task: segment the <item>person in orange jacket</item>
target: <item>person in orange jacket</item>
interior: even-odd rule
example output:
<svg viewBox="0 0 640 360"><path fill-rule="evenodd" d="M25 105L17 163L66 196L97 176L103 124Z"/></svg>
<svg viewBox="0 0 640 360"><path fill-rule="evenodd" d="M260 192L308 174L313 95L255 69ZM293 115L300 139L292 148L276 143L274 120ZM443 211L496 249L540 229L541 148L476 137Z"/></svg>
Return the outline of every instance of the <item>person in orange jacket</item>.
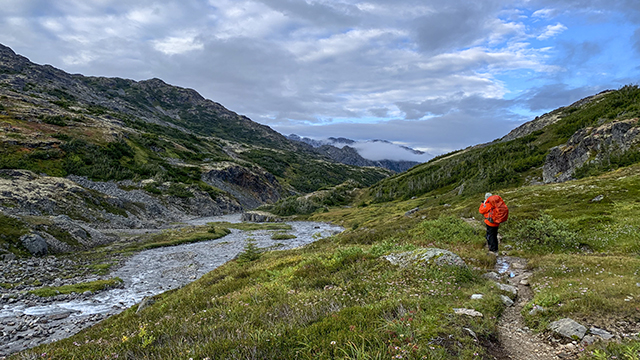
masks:
<svg viewBox="0 0 640 360"><path fill-rule="evenodd" d="M484 221L486 225L486 237L489 249L490 252L497 256L498 252L498 232L499 224L492 221L491 214L493 209L493 205L486 200L493 195L490 193L485 193L485 201L482 202L479 208L479 212L486 217Z"/></svg>

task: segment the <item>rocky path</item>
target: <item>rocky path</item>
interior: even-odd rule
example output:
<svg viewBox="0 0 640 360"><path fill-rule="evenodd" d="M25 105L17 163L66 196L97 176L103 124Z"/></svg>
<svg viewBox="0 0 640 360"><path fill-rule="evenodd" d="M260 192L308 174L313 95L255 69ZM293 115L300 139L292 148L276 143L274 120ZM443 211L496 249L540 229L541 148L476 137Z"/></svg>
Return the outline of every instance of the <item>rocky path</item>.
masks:
<svg viewBox="0 0 640 360"><path fill-rule="evenodd" d="M501 345L501 350L496 357L501 360L511 359L516 360L553 360L560 359L557 354L557 350L545 342L543 338L538 334L534 334L525 324L521 313L522 309L533 297L533 293L528 284L528 278L532 273L526 269L526 260L521 258L502 256L498 258L496 267L499 272L506 272L508 276L508 283L518 288L518 296L513 306L507 308L503 314L498 324L499 342Z"/></svg>

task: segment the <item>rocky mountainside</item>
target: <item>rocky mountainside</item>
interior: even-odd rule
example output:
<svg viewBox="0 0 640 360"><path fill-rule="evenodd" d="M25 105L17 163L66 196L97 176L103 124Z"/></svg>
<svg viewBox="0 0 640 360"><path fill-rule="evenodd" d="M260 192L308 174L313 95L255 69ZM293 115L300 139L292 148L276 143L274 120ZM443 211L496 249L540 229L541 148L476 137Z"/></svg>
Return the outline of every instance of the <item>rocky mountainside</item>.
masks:
<svg viewBox="0 0 640 360"><path fill-rule="evenodd" d="M515 129L501 139L437 157L406 172L381 181L370 189L370 194L376 203L396 199L406 199L438 189L448 189L460 195L486 192L508 187L564 181L602 173L640 162L640 128L638 122L640 115L640 88L636 86L627 86L615 91L605 91L539 117Z"/></svg>
<svg viewBox="0 0 640 360"><path fill-rule="evenodd" d="M0 171L0 221L12 235L0 238L0 248L14 253L26 250L18 239L35 234L46 241L50 250L57 251L90 247L105 240L92 237L76 237L66 228L51 229L55 218L61 216L90 235L92 229L154 227L192 217L217 215L249 209L293 195L314 191L325 186L333 186L350 179L369 185L391 174L388 170L344 165L309 149L307 145L290 141L280 134L201 96L194 90L169 85L158 79L137 82L125 79L72 75L48 65L37 65L0 44Z"/></svg>
<svg viewBox="0 0 640 360"><path fill-rule="evenodd" d="M357 142L353 140L344 138L335 138L331 137L326 140L317 140L292 134L286 137L290 140L300 142L310 145L314 151L338 162L349 165L362 166L370 166L384 168L397 173L405 171L421 163L416 161L400 160L372 160L364 158L354 146ZM408 152L414 154L420 155L425 153L407 147L399 146ZM375 140L371 142L391 144L390 142L379 140Z"/></svg>

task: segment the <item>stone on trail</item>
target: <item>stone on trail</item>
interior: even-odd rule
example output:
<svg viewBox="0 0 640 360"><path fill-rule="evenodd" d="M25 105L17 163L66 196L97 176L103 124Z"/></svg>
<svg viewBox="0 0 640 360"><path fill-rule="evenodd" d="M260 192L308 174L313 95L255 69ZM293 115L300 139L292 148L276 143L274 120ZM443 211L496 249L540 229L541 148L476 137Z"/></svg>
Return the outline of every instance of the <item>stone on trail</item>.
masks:
<svg viewBox="0 0 640 360"><path fill-rule="evenodd" d="M455 266L465 268L467 265L461 257L450 251L436 248L424 248L412 251L387 255L383 257L393 264L402 267L406 267L418 263L434 264L438 266Z"/></svg>
<svg viewBox="0 0 640 360"><path fill-rule="evenodd" d="M483 317L483 314L473 309L459 308L454 308L454 313L460 315L466 315L474 317Z"/></svg>
<svg viewBox="0 0 640 360"><path fill-rule="evenodd" d="M613 339L614 335L605 330L594 327L592 327L589 329L589 333L600 337L605 340Z"/></svg>
<svg viewBox="0 0 640 360"><path fill-rule="evenodd" d="M499 289L506 292L512 293L513 295L517 295L517 288L514 286L506 284L495 282L496 286L498 286Z"/></svg>
<svg viewBox="0 0 640 360"><path fill-rule="evenodd" d="M500 297L502 301L505 306L509 307L513 306L514 302L512 299L507 296L503 295L500 295Z"/></svg>
<svg viewBox="0 0 640 360"><path fill-rule="evenodd" d="M482 277L487 279L496 281L500 279L500 275L498 273L494 272L488 272L484 274L483 273Z"/></svg>
<svg viewBox="0 0 640 360"><path fill-rule="evenodd" d="M548 325L548 329L552 330L556 334L560 335L566 338L573 340L581 340L585 336L587 329L586 327L573 320L569 318L564 318L553 322Z"/></svg>

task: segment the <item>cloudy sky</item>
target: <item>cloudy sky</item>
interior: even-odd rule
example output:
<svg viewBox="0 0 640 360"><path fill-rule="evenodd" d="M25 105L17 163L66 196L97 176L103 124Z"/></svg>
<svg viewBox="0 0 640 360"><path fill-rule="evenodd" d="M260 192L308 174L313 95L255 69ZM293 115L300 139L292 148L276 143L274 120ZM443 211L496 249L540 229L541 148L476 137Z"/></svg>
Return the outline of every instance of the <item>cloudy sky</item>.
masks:
<svg viewBox="0 0 640 360"><path fill-rule="evenodd" d="M499 138L524 121L603 90L638 83L640 59L640 1L632 0L287 0L0 0L0 42L37 63L50 64L71 73L142 80L157 77L171 84L195 89L206 97L282 133L321 138L341 136L357 140L384 139L425 151L434 155Z"/></svg>

